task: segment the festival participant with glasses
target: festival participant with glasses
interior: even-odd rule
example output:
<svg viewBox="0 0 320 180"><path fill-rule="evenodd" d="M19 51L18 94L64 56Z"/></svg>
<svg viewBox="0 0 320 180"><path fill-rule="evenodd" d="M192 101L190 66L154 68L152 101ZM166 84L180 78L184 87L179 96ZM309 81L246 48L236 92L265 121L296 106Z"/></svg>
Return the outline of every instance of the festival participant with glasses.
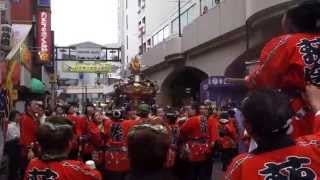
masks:
<svg viewBox="0 0 320 180"><path fill-rule="evenodd" d="M289 99L283 94L274 90L258 90L253 92L243 101L241 109L245 120L245 127L251 137L257 142L258 146L254 151L237 156L230 165L225 175L225 180L245 180L284 179L315 180L319 178L320 172L320 165L319 156L320 150L318 146L311 143L296 143L288 134L291 128L291 121L290 117L292 116L291 108L289 104Z"/></svg>
<svg viewBox="0 0 320 180"><path fill-rule="evenodd" d="M280 89L290 96L291 102L290 100L291 107L295 114L293 121L294 130L292 135L296 138L305 135L310 134L316 131L320 128L320 122L314 122L314 115L306 105L307 104L301 97L301 93L305 91L306 82L309 82L317 86L320 86L319 69L320 71L320 53L319 49L320 45L320 0L300 0L286 12L283 18L282 26L286 34L275 38L268 42L262 51L261 54L259 63L253 73L246 77L247 86L254 89L265 87L263 88L271 88Z"/></svg>
<svg viewBox="0 0 320 180"><path fill-rule="evenodd" d="M218 138L218 120L213 118L209 117L208 110L207 106L202 105L197 108L197 115L191 118L183 124L180 130L180 136L185 143L180 154L189 162L190 168L187 172L187 176L186 179L191 180L201 179L202 180L208 180L211 178L212 166L211 157L213 148Z"/></svg>
<svg viewBox="0 0 320 180"><path fill-rule="evenodd" d="M86 180L102 180L101 174L96 170L91 168L80 161L68 160L68 155L71 149L71 146L74 134L73 133L73 124L67 119L63 117L51 117L43 124L39 128L37 134L37 139L40 145L41 149L40 157L31 160L25 173L24 180L37 179L64 180L73 180L77 179Z"/></svg>

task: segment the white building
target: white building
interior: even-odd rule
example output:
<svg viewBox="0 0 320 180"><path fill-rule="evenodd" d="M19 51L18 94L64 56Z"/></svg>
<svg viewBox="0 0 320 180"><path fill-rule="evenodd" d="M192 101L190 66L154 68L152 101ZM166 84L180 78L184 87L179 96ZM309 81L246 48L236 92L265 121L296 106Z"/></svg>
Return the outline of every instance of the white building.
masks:
<svg viewBox="0 0 320 180"><path fill-rule="evenodd" d="M64 94L74 94L68 97L67 101L79 101L84 99L82 98L86 98L92 101L102 97L103 95L109 93L104 89L111 89L106 87L112 86L112 83L120 79L121 79L121 69L122 65L121 61L116 61L117 59L121 60L121 52L118 50L120 46L117 44L113 44L101 45L91 42L85 42L77 44L71 45L72 48L70 49L66 47L60 47L56 49L57 53L57 72L59 88L60 92ZM102 73L93 72L89 72L83 73L75 72L71 69L73 69L80 65L86 64L87 65L93 65L98 64L99 67L102 63L107 64L112 66L112 72L106 74Z"/></svg>
<svg viewBox="0 0 320 180"><path fill-rule="evenodd" d="M149 49L157 45L166 39L178 36L179 32L178 4L178 0L150 1L152 0L119 0L119 9L118 13L119 21L119 38L120 42L124 47L124 53L126 65L134 56L142 54L142 49L144 53ZM180 0L181 4L181 31L187 25L191 23L194 19L204 13L208 10L216 6L215 0Z"/></svg>
<svg viewBox="0 0 320 180"><path fill-rule="evenodd" d="M157 81L160 87L160 91L158 95L158 103L164 105L170 104L179 106L185 104L184 100L189 98L195 100L202 100L202 97L219 90L218 86L213 85L210 81L216 77L225 77L244 78L248 71L247 62L258 60L260 52L265 43L273 37L282 34L281 21L283 13L298 1L288 0L181 0L181 37L179 33L178 0L121 0L128 3L127 8L123 9L125 16L125 23L128 27L121 27L127 30L122 34L125 44L129 44L125 50L125 56L129 60L144 49L141 59L144 66L143 71L148 78ZM241 94L245 93L240 89L234 89L230 88L227 96ZM139 37L139 26L143 33L143 38ZM237 101L240 96L229 99Z"/></svg>

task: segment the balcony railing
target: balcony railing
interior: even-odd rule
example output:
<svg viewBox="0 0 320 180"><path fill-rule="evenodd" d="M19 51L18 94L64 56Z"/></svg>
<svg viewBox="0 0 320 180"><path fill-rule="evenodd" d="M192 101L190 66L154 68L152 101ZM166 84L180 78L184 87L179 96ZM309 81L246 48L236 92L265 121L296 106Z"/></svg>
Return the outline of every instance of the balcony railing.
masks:
<svg viewBox="0 0 320 180"><path fill-rule="evenodd" d="M146 53L144 55L142 59L143 63L150 67L164 61L166 57L172 54L182 53L187 52L193 49L216 39L230 32L245 26L248 18L249 18L256 13L273 6L278 5L289 1L291 0L267 0L263 1L253 0L221 0L219 4L214 4L215 6L208 10L205 15L197 17L187 25L183 28L183 32L182 37L177 37L175 32L171 32L170 36L163 41L157 44Z"/></svg>

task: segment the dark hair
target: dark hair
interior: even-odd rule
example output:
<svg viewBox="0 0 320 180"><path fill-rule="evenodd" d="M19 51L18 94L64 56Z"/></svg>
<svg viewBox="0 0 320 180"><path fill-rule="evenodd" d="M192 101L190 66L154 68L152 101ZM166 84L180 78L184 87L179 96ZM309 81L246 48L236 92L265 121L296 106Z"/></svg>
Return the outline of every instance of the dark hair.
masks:
<svg viewBox="0 0 320 180"><path fill-rule="evenodd" d="M85 115L89 115L88 114L87 108L89 107L93 107L95 110L95 106L91 103L87 103L85 106L84 113Z"/></svg>
<svg viewBox="0 0 320 180"><path fill-rule="evenodd" d="M265 89L261 90L252 91L247 98L242 102L241 110L246 121L252 126L252 130L255 134L261 138L268 138L285 134L290 127L289 120L292 116L292 112L289 104L289 100L287 96L280 92L275 90Z"/></svg>
<svg viewBox="0 0 320 180"><path fill-rule="evenodd" d="M157 115L157 113L159 106L155 104L151 106L150 110L152 114L153 115Z"/></svg>
<svg viewBox="0 0 320 180"><path fill-rule="evenodd" d="M319 33L320 31L320 1L318 0L306 0L301 3L300 3L295 7L291 9L288 10L286 14L291 26L293 26L293 30L291 29L289 30L302 33Z"/></svg>
<svg viewBox="0 0 320 180"><path fill-rule="evenodd" d="M228 112L224 111L222 112L221 112L219 117L221 118L219 119L228 119L229 115L228 116Z"/></svg>
<svg viewBox="0 0 320 180"><path fill-rule="evenodd" d="M165 114L166 119L168 120L169 124L173 124L176 123L178 117L176 111L175 111L172 109L168 110L167 110Z"/></svg>
<svg viewBox="0 0 320 180"><path fill-rule="evenodd" d="M50 109L45 109L45 115L47 116L51 116L52 114L52 110Z"/></svg>
<svg viewBox="0 0 320 180"><path fill-rule="evenodd" d="M68 113L71 107L77 107L73 104L67 104L65 107L65 114L69 114Z"/></svg>
<svg viewBox="0 0 320 180"><path fill-rule="evenodd" d="M130 162L130 167L134 170L145 172L152 172L160 170L165 167L164 166L167 158L167 154L169 149L170 144L169 135L165 133L161 132L157 132L157 131L151 128L139 128L138 129L136 125L130 132L128 136L128 151Z"/></svg>
<svg viewBox="0 0 320 180"><path fill-rule="evenodd" d="M235 111L234 110L230 110L229 109L228 114L230 118L234 118L235 116Z"/></svg>
<svg viewBox="0 0 320 180"><path fill-rule="evenodd" d="M200 113L200 105L201 107L200 103L196 102L195 102L191 104L191 109L195 110L197 115L198 114Z"/></svg>
<svg viewBox="0 0 320 180"><path fill-rule="evenodd" d="M58 108L61 108L64 112L65 110L65 106L61 105L57 105L55 108L55 110L56 112Z"/></svg>
<svg viewBox="0 0 320 180"><path fill-rule="evenodd" d="M14 122L17 115L17 114L21 114L19 113L21 112L14 110L10 112L8 120L10 121L8 122Z"/></svg>
<svg viewBox="0 0 320 180"><path fill-rule="evenodd" d="M54 155L64 154L69 145L70 140L72 140L73 136L73 124L67 119L63 117L54 116L50 118L43 124L41 125L40 126L37 132L37 139L41 147L43 154Z"/></svg>
<svg viewBox="0 0 320 180"><path fill-rule="evenodd" d="M31 105L34 100L26 100L25 107L25 111L27 111L27 107L30 106L31 106Z"/></svg>

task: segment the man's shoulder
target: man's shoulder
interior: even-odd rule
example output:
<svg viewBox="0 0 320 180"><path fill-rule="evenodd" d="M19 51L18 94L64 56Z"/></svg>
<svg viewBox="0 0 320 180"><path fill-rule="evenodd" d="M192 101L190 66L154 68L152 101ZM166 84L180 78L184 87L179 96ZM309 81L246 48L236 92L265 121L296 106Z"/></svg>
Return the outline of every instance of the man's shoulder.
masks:
<svg viewBox="0 0 320 180"><path fill-rule="evenodd" d="M23 113L21 117L22 121L30 120L34 120L33 119L29 114L25 113Z"/></svg>
<svg viewBox="0 0 320 180"><path fill-rule="evenodd" d="M296 140L296 144L299 146L304 146L304 147L308 146L312 146L314 145L319 146L320 144L320 133L316 133L316 134L309 135L301 137Z"/></svg>
<svg viewBox="0 0 320 180"><path fill-rule="evenodd" d="M66 160L61 162L62 168L68 169L68 170L73 172L79 175L79 176L83 176L90 177L93 179L101 179L101 174L96 170L91 168L82 162L81 161L73 160Z"/></svg>
<svg viewBox="0 0 320 180"><path fill-rule="evenodd" d="M55 177L66 176L70 177L79 178L87 177L91 179L95 179L100 180L101 178L101 174L97 171L90 168L82 162L80 161L70 160L51 162L45 162L39 159L34 159L30 161L26 174L29 178L30 176L34 177L37 177L45 173L47 174L50 173L50 177Z"/></svg>

